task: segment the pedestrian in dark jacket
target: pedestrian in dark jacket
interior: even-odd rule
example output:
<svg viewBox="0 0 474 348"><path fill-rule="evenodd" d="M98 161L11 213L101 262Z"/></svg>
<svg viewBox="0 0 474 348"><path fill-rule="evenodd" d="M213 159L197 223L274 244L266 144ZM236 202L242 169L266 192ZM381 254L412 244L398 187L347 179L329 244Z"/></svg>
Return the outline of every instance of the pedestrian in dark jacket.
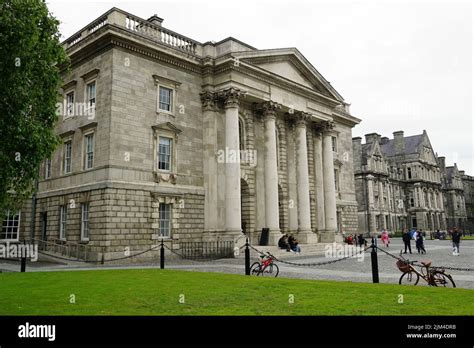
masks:
<svg viewBox="0 0 474 348"><path fill-rule="evenodd" d="M459 256L459 249L461 238L461 233L457 230L459 229L455 228L451 236L452 237L453 249L453 255L455 256Z"/></svg>
<svg viewBox="0 0 474 348"><path fill-rule="evenodd" d="M424 247L424 239L423 235L419 230L416 235L416 247L418 251L419 254L421 250L421 254L426 254L426 251Z"/></svg>
<svg viewBox="0 0 474 348"><path fill-rule="evenodd" d="M411 246L411 237L409 233L406 230L403 232L402 239L404 243L405 251L404 250L405 255L407 253L407 249L409 250L410 254L412 253Z"/></svg>

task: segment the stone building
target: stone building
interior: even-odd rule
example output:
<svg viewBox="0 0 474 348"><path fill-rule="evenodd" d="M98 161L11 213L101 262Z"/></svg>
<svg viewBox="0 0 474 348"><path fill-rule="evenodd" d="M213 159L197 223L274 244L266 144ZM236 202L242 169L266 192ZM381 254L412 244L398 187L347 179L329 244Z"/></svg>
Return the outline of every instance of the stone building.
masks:
<svg viewBox="0 0 474 348"><path fill-rule="evenodd" d="M354 169L358 207L359 226L362 231L367 231L374 233L384 228L393 231L400 231L406 228L418 228L427 231L433 231L437 229L446 229L446 217L443 198L441 171L426 131L421 134L410 136L405 136L403 131L393 132L394 139L390 139L375 133L367 134L364 145L360 137L353 138Z"/></svg>
<svg viewBox="0 0 474 348"><path fill-rule="evenodd" d="M72 63L70 74L64 75L63 98L63 118L56 128L64 143L44 165L34 208L34 219L31 219L31 204L27 204L21 213L20 236L28 237L33 229L35 238L56 243L85 245L108 257L123 253L124 248L143 250L163 239L177 250L186 241L241 240L244 233L257 243L262 228L269 228L270 244L275 244L282 232L294 233L302 243L332 242L340 231L351 233L357 232L357 205L355 197L352 157L351 130L360 120L350 115L348 103L296 48L260 50L231 37L218 42L201 43L163 27L163 20L155 15L145 20L114 7L65 41L64 45Z"/></svg>
<svg viewBox="0 0 474 348"><path fill-rule="evenodd" d="M446 167L444 157L439 157L438 160L442 174L444 201L446 212L447 224L448 228L458 227L463 230L466 228L467 220L464 191L464 187L461 172L458 170L456 162L453 166Z"/></svg>
<svg viewBox="0 0 474 348"><path fill-rule="evenodd" d="M465 204L466 214L466 222L464 230L465 232L474 233L474 177L466 174L465 171L459 171L463 185L464 200Z"/></svg>

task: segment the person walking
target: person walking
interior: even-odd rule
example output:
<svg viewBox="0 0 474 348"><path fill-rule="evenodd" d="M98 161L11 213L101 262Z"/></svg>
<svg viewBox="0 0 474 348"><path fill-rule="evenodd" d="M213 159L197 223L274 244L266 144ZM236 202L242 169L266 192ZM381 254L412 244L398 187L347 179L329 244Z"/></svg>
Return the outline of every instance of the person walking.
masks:
<svg viewBox="0 0 474 348"><path fill-rule="evenodd" d="M412 254L411 245L411 237L408 231L406 230L405 229L402 235L402 241L403 239L405 249L404 254L408 253L407 252L407 248L409 250L410 254Z"/></svg>
<svg viewBox="0 0 474 348"><path fill-rule="evenodd" d="M390 243L388 231L384 229L382 232L381 237L381 239L385 247L388 248Z"/></svg>
<svg viewBox="0 0 474 348"><path fill-rule="evenodd" d="M453 249L453 256L459 256L459 250L461 238L461 234L456 227L454 230L451 236L452 237Z"/></svg>
<svg viewBox="0 0 474 348"><path fill-rule="evenodd" d="M416 237L416 247L418 251L419 254L421 250L421 254L426 254L426 251L424 247L424 238L422 233L418 231L417 230Z"/></svg>

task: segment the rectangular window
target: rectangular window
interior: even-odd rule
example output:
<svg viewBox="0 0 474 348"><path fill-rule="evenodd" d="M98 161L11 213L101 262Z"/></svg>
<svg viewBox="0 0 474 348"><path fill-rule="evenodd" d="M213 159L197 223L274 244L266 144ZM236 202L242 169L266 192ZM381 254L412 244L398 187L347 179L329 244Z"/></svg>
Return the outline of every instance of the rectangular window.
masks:
<svg viewBox="0 0 474 348"><path fill-rule="evenodd" d="M173 90L163 87L159 86L159 109L165 111L172 112L172 108Z"/></svg>
<svg viewBox="0 0 474 348"><path fill-rule="evenodd" d="M171 227L171 204L160 203L159 206L159 229L161 237L165 237L169 238L170 237Z"/></svg>
<svg viewBox="0 0 474 348"><path fill-rule="evenodd" d="M66 95L66 115L69 116L73 116L74 114L74 92L71 92Z"/></svg>
<svg viewBox="0 0 474 348"><path fill-rule="evenodd" d="M46 159L45 164L45 179L47 179L51 177L52 167L52 163L51 159Z"/></svg>
<svg viewBox="0 0 474 348"><path fill-rule="evenodd" d="M335 169L334 172L335 188L337 192L339 189L339 170Z"/></svg>
<svg viewBox="0 0 474 348"><path fill-rule="evenodd" d="M84 169L90 169L93 167L94 153L94 134L93 133L85 135L84 142Z"/></svg>
<svg viewBox="0 0 474 348"><path fill-rule="evenodd" d="M171 169L171 158L172 144L172 140L171 138L163 137L159 137L158 159L158 168L159 170L163 170L170 171Z"/></svg>
<svg viewBox="0 0 474 348"><path fill-rule="evenodd" d="M11 212L7 210L4 214L2 225L2 229L0 235L0 240L11 241L19 241L20 216L20 212L19 211L15 213Z"/></svg>
<svg viewBox="0 0 474 348"><path fill-rule="evenodd" d="M337 152L337 138L334 136L332 136L332 150L333 152Z"/></svg>
<svg viewBox="0 0 474 348"><path fill-rule="evenodd" d="M412 177L412 172L410 167L406 169L408 170L407 171L408 179L411 179Z"/></svg>
<svg viewBox="0 0 474 348"><path fill-rule="evenodd" d="M67 206L65 205L61 206L60 207L60 218L59 229L60 227L59 234L59 239L64 240L66 240L66 236L67 218Z"/></svg>
<svg viewBox="0 0 474 348"><path fill-rule="evenodd" d="M81 217L82 215L81 222L81 240L84 241L88 241L89 239L89 203L83 203L82 206L82 212Z"/></svg>
<svg viewBox="0 0 474 348"><path fill-rule="evenodd" d="M95 81L88 84L87 85L86 89L87 103L87 107L89 108L93 108L95 107L96 99L96 83Z"/></svg>
<svg viewBox="0 0 474 348"><path fill-rule="evenodd" d="M72 142L70 141L68 141L64 143L64 159L63 170L64 174L67 174L71 172L72 156Z"/></svg>

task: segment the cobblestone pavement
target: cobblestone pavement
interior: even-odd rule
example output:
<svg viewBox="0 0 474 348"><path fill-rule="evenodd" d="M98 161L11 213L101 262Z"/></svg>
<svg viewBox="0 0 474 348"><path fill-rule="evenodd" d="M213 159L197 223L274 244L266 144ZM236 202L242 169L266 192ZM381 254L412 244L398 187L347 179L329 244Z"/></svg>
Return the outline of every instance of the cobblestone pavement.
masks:
<svg viewBox="0 0 474 348"><path fill-rule="evenodd" d="M277 262L280 268L280 277L307 279L332 280L362 282L372 282L370 249L361 257L352 258L326 265L306 267L296 266ZM442 266L464 268L474 268L474 241L461 241L461 256L452 256L451 241L425 240L425 247L427 251L427 255L421 255L416 252L414 241L412 241L412 254L402 255L411 260L432 260L434 266ZM184 260L166 260L166 269L178 269L196 271L244 274L244 260L242 256L237 258L203 262ZM39 262L27 266L27 271L49 271L70 270L105 269L157 268L160 264L118 265L109 266L84 264L60 265ZM396 260L384 253L379 251L378 256L380 282L397 284L401 273L395 265ZM302 254L287 253L279 259L299 263L313 263L331 260L323 255L304 255L304 249ZM452 275L458 287L474 289L474 271L446 271ZM389 248L382 248L397 256L402 248L402 240L393 238ZM18 262L0 262L0 270L9 271L18 271L19 267ZM251 263L256 260L252 255Z"/></svg>

